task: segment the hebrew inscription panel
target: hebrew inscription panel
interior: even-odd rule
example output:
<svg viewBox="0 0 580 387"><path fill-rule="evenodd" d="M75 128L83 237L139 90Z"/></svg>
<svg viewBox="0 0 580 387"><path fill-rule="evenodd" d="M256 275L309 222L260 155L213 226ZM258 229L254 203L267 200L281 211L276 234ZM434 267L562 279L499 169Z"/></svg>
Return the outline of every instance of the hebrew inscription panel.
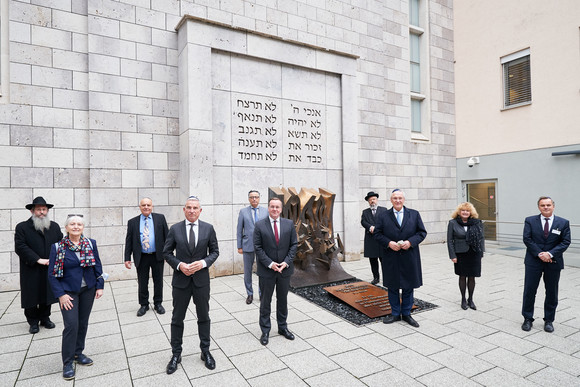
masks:
<svg viewBox="0 0 580 387"><path fill-rule="evenodd" d="M232 153L234 165L297 168L311 168L318 169L326 167L326 114L324 105L307 102L293 101L241 93L232 93Z"/></svg>

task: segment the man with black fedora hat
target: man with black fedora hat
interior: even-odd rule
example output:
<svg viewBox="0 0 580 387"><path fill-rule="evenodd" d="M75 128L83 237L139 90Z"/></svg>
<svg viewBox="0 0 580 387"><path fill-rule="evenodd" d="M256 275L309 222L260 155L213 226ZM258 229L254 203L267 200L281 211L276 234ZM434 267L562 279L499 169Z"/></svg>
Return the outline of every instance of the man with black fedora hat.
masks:
<svg viewBox="0 0 580 387"><path fill-rule="evenodd" d="M27 220L19 223L15 230L15 251L20 259L20 270L21 304L30 327L29 332L33 334L39 332L39 324L49 329L55 328L55 324L50 320L51 306L56 300L48 284L47 272L51 245L61 240L63 236L59 225L49 219L48 213L53 204L48 204L43 197L39 196L25 206L31 213L31 217Z"/></svg>
<svg viewBox="0 0 580 387"><path fill-rule="evenodd" d="M361 224L365 228L364 249L364 256L369 258L373 279L371 282L373 285L378 283L380 278L379 273L380 246L373 236L375 227L375 221L382 212L388 210L384 207L378 206L378 202L379 194L373 191L369 191L364 199L369 203L369 208L362 211Z"/></svg>

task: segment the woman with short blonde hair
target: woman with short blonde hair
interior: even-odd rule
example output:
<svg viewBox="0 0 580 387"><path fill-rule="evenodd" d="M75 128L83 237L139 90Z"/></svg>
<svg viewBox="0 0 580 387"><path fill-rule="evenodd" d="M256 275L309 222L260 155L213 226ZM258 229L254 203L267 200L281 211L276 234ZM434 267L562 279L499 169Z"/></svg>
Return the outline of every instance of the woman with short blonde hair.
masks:
<svg viewBox="0 0 580 387"><path fill-rule="evenodd" d="M472 203L465 202L458 205L452 215L448 225L447 238L449 257L454 264L455 274L459 275L459 286L461 294L461 307L465 310L469 308L476 310L476 307L473 301L473 296L475 285L475 277L481 277L481 259L485 250L484 239L484 235L482 222L478 218L478 214ZM466 287L469 295L466 300Z"/></svg>

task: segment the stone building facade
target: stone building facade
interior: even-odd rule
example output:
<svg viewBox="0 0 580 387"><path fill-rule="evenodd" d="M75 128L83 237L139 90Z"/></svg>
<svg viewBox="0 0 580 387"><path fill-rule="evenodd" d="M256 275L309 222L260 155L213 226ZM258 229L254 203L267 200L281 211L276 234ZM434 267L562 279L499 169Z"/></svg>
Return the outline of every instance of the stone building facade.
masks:
<svg viewBox="0 0 580 387"><path fill-rule="evenodd" d="M359 2L347 0L0 0L0 91L0 290L17 289L19 261L13 250L14 226L31 215L23 206L38 195L55 204L50 217L62 225L68 213L86 213L88 235L97 240L105 268L115 278L129 278L133 274L122 266L126 222L138 213L139 197L152 197L157 212L164 213L171 224L183 219L182 207L187 195L199 195L204 208L200 218L216 225L221 254L213 269L215 276L242 272L242 261L235 247L235 225L239 209L246 205L248 189L259 189L265 203L269 186L326 188L336 193L334 227L346 245L345 259L359 259L363 235L359 221L366 191L379 191L382 206L393 188L405 189L409 206L420 210L429 232L427 242L443 242L448 215L456 203L455 162L452 0L380 0Z"/></svg>

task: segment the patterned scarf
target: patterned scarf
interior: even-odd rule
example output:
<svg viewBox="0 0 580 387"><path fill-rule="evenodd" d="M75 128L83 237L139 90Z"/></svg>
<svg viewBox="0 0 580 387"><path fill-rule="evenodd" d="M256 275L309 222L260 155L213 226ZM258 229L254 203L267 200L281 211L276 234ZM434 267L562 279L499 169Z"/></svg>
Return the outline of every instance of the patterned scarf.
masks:
<svg viewBox="0 0 580 387"><path fill-rule="evenodd" d="M456 219L458 223L462 226L467 226L468 228L466 234L466 242L479 256L483 256L483 245L484 237L483 226L481 221L470 217L466 223L463 222L459 216Z"/></svg>
<svg viewBox="0 0 580 387"><path fill-rule="evenodd" d="M80 252L80 266L82 267L95 266L95 260L92 248L92 245L88 239L82 234L78 245L74 245L71 241L68 236L64 237L59 243L58 241L57 256L55 262L53 273L54 277L63 277L63 268L66 249L68 249L73 252Z"/></svg>

